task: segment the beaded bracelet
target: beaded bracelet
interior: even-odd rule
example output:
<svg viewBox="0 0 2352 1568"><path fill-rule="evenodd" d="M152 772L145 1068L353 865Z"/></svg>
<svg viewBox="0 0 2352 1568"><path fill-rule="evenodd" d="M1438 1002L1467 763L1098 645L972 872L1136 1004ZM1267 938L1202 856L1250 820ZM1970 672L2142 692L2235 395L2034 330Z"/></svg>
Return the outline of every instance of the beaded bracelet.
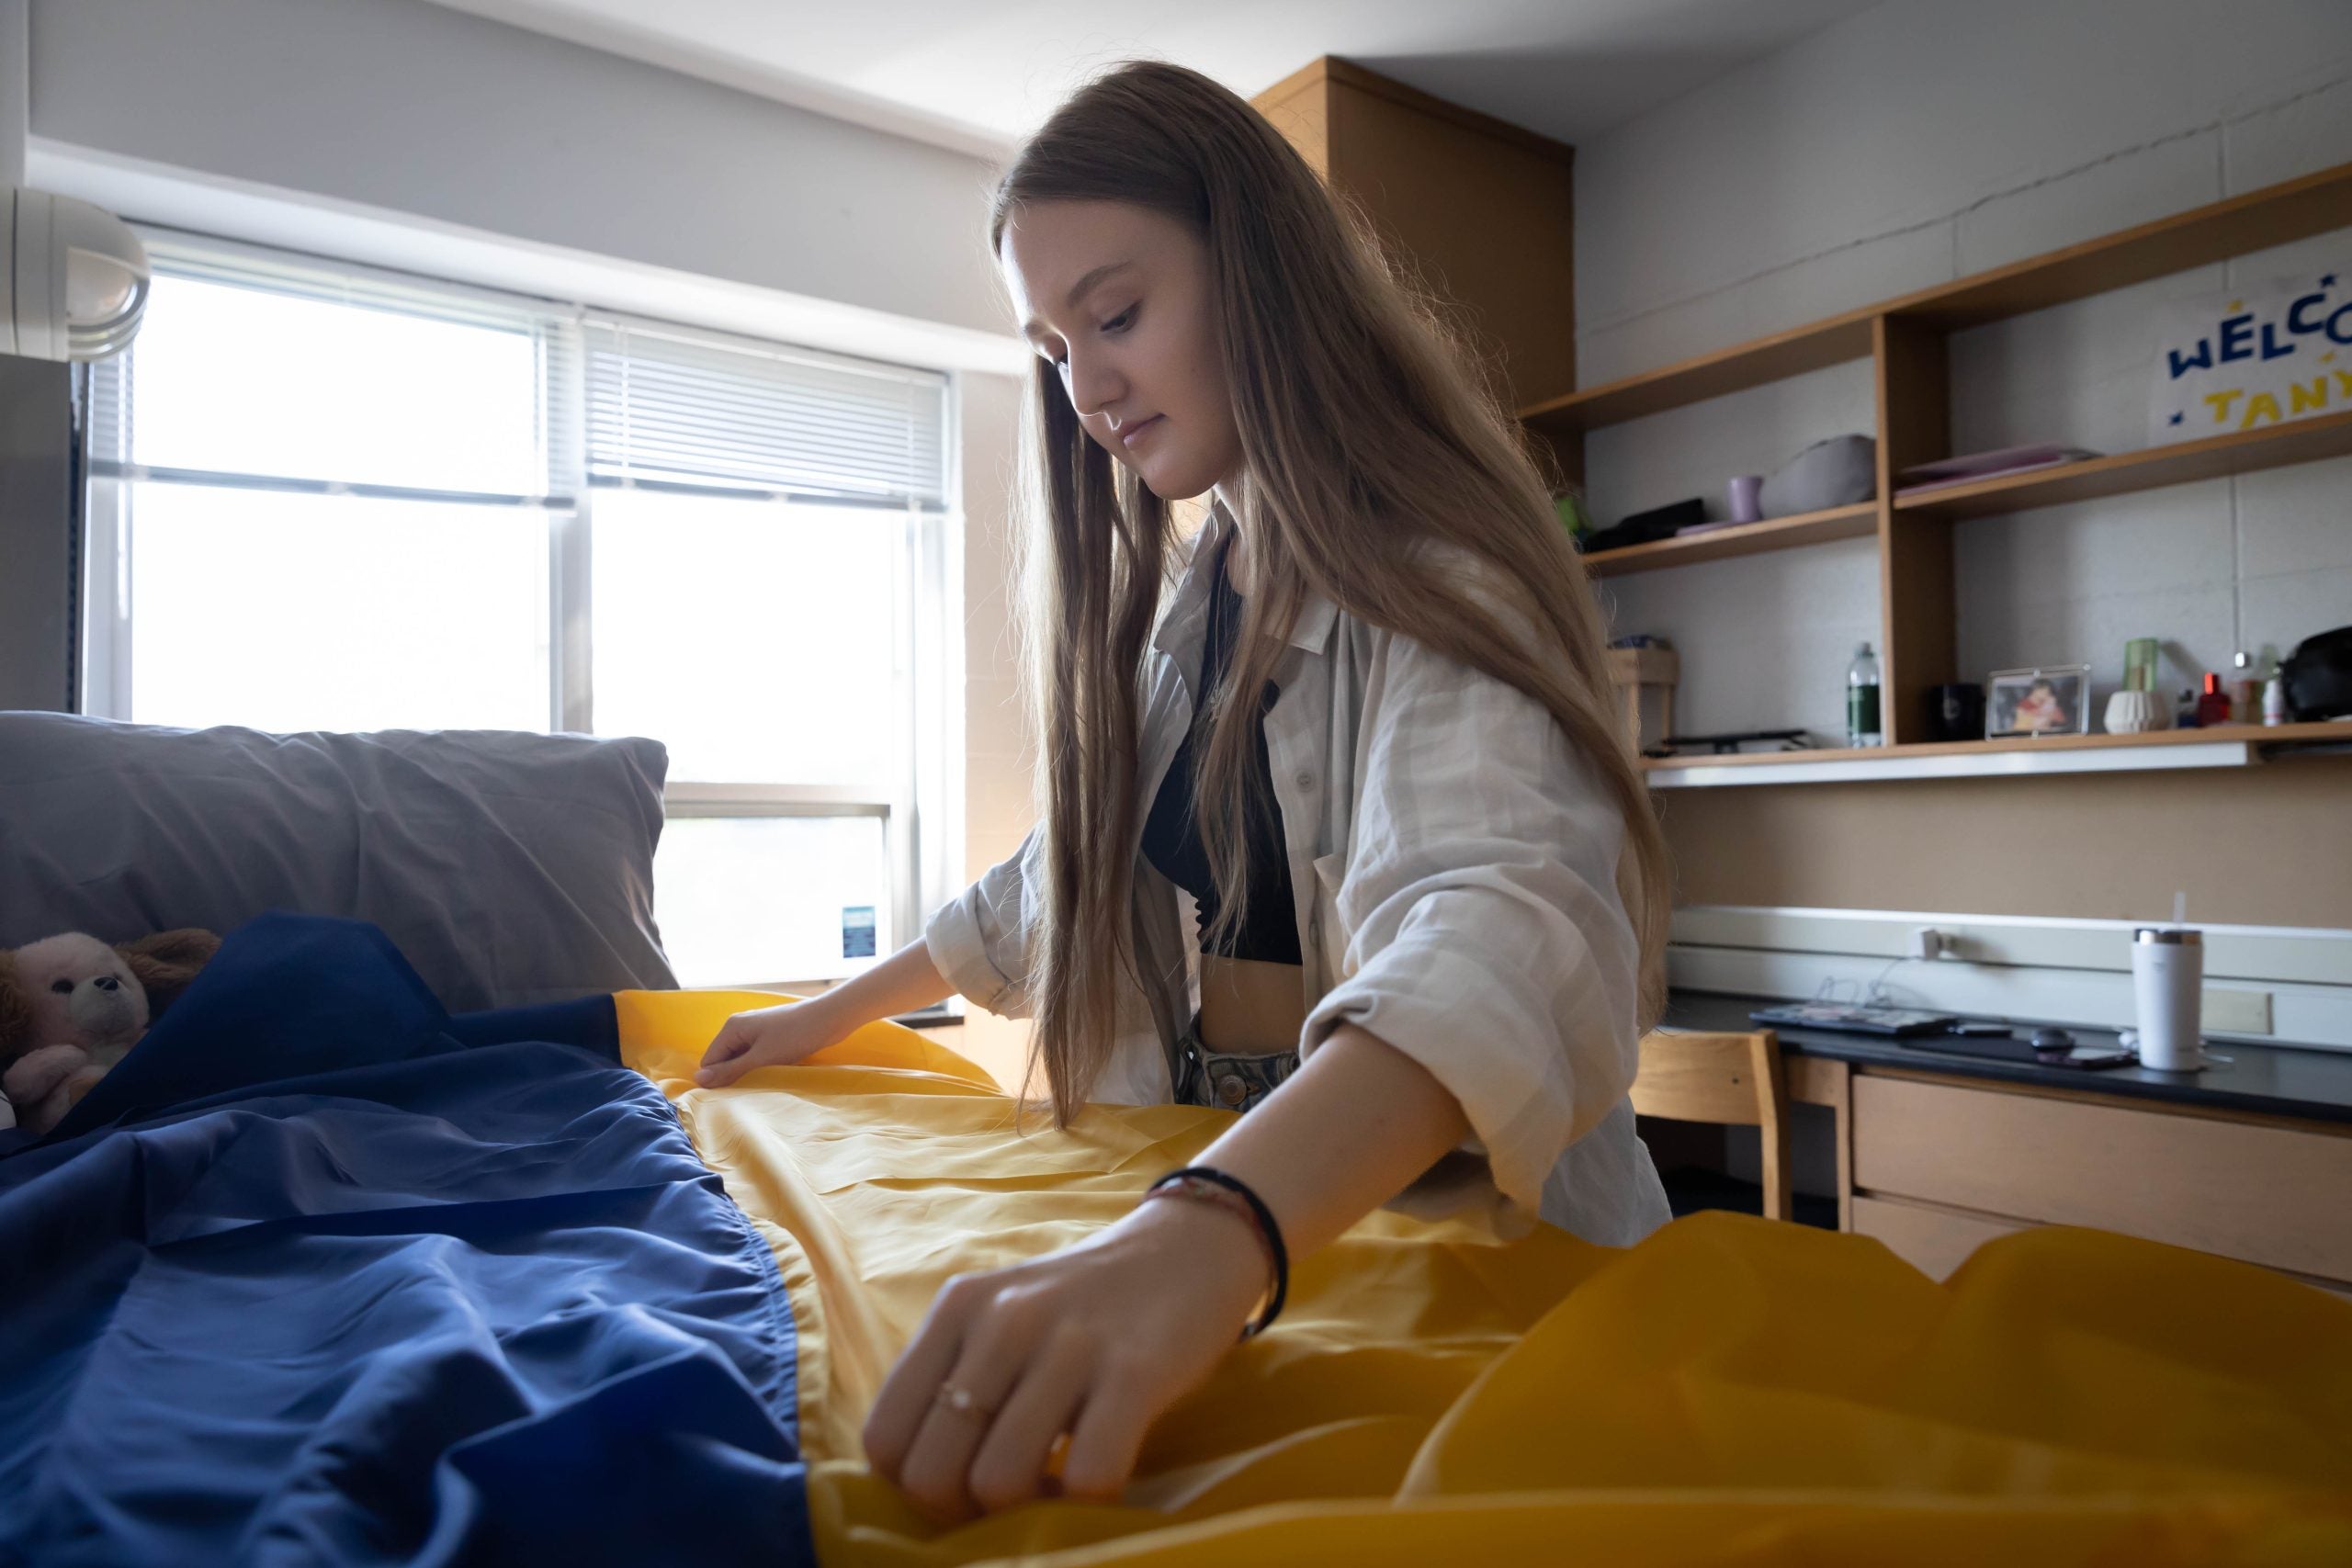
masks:
<svg viewBox="0 0 2352 1568"><path fill-rule="evenodd" d="M1222 1170L1206 1167L1189 1167L1167 1174L1148 1188L1144 1201L1160 1197L1184 1197L1213 1203L1249 1221L1265 1254L1272 1282L1266 1304L1240 1334L1244 1340L1257 1336L1276 1320L1286 1302L1289 1265L1282 1233L1270 1209L1248 1185Z"/></svg>

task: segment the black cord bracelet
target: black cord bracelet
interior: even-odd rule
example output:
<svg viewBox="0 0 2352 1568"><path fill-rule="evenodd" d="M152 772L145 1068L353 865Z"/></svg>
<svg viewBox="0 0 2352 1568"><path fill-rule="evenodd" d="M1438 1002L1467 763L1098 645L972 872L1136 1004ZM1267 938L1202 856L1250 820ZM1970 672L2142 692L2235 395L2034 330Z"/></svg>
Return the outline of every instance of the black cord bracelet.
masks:
<svg viewBox="0 0 2352 1568"><path fill-rule="evenodd" d="M1289 1270L1287 1252L1279 1225L1266 1204L1247 1184L1221 1169L1198 1166L1173 1170L1154 1182L1147 1190L1146 1197L1167 1187L1191 1180L1204 1181L1236 1194L1247 1204L1256 1221L1272 1264L1273 1282L1266 1305L1240 1334L1244 1340L1257 1336L1275 1321L1286 1303Z"/></svg>

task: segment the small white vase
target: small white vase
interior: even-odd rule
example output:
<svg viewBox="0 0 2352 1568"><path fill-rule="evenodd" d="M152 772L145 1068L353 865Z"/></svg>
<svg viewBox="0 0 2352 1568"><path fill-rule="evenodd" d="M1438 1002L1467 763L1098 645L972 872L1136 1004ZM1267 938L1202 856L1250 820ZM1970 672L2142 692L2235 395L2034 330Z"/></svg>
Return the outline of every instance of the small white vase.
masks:
<svg viewBox="0 0 2352 1568"><path fill-rule="evenodd" d="M2111 694L2105 708L2104 724L2107 731L2115 734L2141 733L2169 728L2172 723L2172 713L2160 694L2119 690Z"/></svg>

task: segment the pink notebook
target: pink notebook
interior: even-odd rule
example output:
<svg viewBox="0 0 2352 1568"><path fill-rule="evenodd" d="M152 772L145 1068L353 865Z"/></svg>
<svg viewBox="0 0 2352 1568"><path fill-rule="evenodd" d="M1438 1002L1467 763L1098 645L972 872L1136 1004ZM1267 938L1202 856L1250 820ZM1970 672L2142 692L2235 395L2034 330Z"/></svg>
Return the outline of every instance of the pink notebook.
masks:
<svg viewBox="0 0 2352 1568"><path fill-rule="evenodd" d="M1898 496L2042 468L2096 457L2101 455L2087 449L2041 443L1962 456L1905 468L1898 476Z"/></svg>

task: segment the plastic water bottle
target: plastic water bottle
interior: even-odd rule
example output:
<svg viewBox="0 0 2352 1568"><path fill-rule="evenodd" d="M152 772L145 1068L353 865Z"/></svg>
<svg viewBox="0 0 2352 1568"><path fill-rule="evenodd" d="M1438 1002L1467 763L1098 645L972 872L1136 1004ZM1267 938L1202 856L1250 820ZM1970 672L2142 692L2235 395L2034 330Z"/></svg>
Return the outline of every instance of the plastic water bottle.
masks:
<svg viewBox="0 0 2352 1568"><path fill-rule="evenodd" d="M1848 674L1847 714L1848 745L1857 748L1876 747L1882 744L1880 671L1869 642L1860 643Z"/></svg>

